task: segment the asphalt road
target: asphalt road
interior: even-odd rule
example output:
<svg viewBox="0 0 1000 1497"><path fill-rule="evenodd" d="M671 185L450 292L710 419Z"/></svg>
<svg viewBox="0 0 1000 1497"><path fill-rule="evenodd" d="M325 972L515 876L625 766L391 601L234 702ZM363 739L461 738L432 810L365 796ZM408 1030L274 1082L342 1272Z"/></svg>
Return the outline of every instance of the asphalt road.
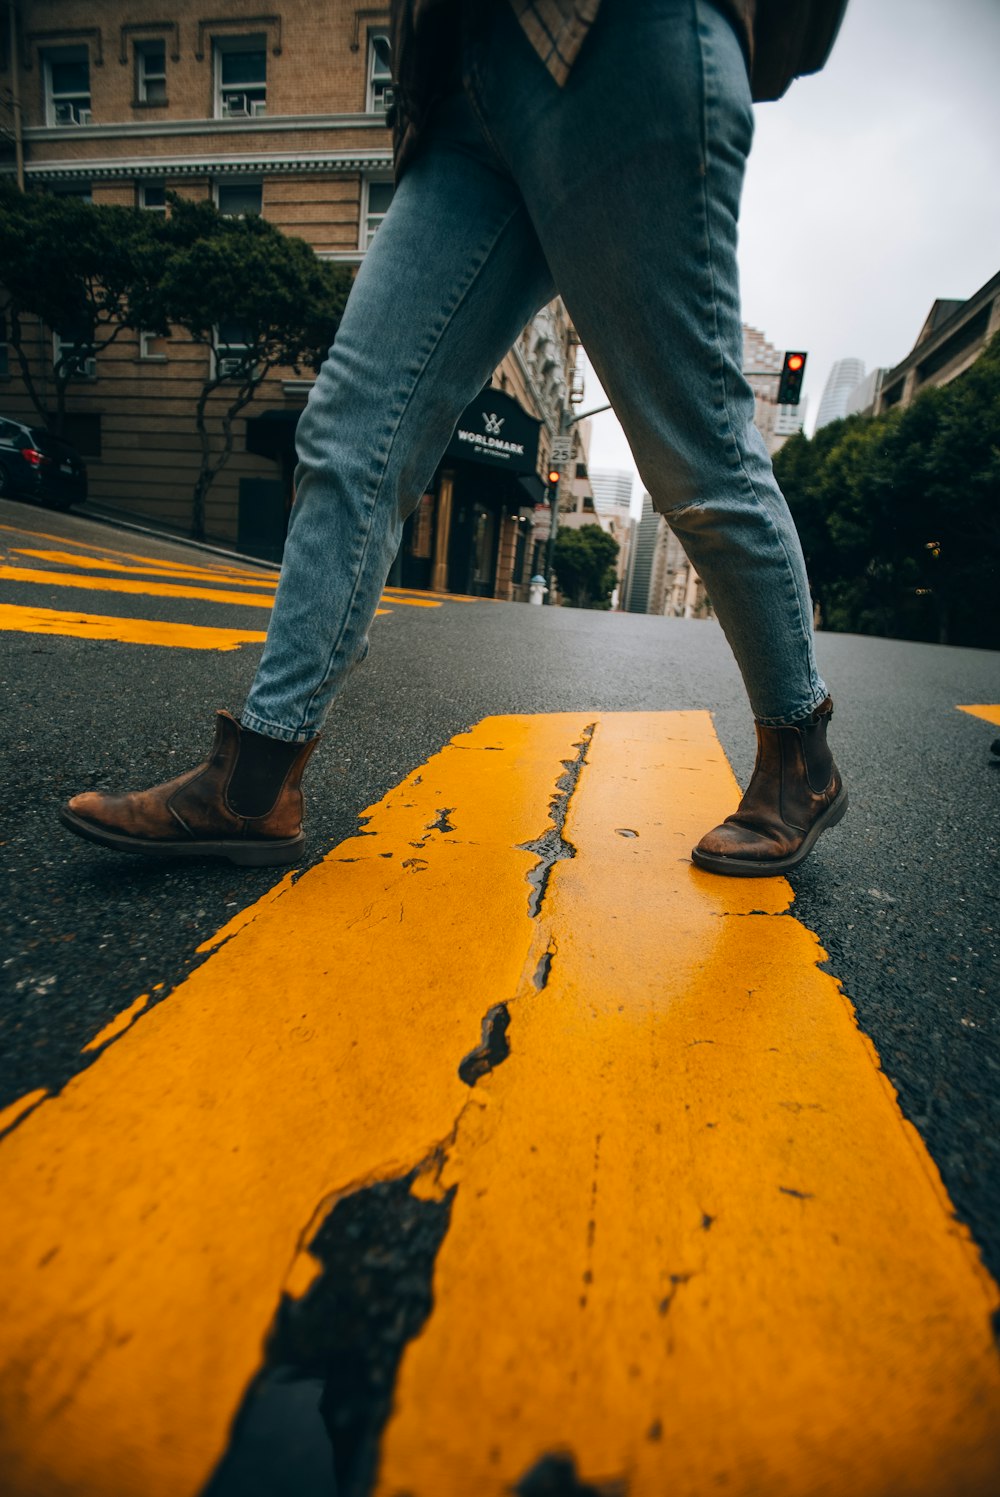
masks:
<svg viewBox="0 0 1000 1497"><path fill-rule="evenodd" d="M275 883L276 873L207 862L176 868L109 854L67 835L55 820L60 801L83 788L138 787L182 771L204 755L217 706L238 711L260 650L255 642L227 650L179 648L41 631L17 609L260 631L267 626L262 607L190 597L83 588L79 579L104 575L78 560L126 553L161 568L172 586L179 568L233 568L266 582L275 574L252 564L98 523L3 502L0 506L0 606L7 606L0 679L3 695L3 891L0 897L2 1108L35 1091L55 1092L93 1060L83 1047L143 991L160 1001L206 958L195 949ZM992 653L825 633L818 640L820 665L836 698L833 744L851 794L851 813L792 878L795 917L816 934L898 1094L993 1275L1000 1278L1000 919L998 915L1000 761L989 754L997 729L957 708L1000 703L1000 656ZM308 866L358 831L360 815L459 733L490 715L708 710L737 777L745 784L752 765L752 729L737 673L716 624L469 601L422 609L391 597L373 627L370 660L351 680L332 718L308 779Z"/></svg>

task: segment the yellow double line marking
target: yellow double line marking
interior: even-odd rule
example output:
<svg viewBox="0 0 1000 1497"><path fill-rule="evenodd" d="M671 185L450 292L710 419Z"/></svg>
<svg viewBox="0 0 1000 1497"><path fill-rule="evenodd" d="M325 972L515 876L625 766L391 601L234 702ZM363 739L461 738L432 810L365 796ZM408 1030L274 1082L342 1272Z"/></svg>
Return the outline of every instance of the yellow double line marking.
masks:
<svg viewBox="0 0 1000 1497"><path fill-rule="evenodd" d="M277 578L237 572L233 569L216 570L136 558L122 553L118 559L77 555L67 552L24 548L12 554L85 570L68 572L5 564L0 566L0 581L69 588L78 590L190 600L256 608L272 609ZM177 648L232 650L245 643L262 642L267 634L261 631L102 615L85 612L0 603L0 631L55 635ZM385 601L396 605L421 608L440 608L439 597L407 596L403 592L386 590ZM112 577L87 575L94 571L132 574ZM264 588L267 592L235 591L237 587ZM202 585L216 580L229 585L217 588ZM375 616L383 616L392 609L379 608ZM188 579L183 582L161 580L168 577Z"/></svg>
<svg viewBox="0 0 1000 1497"><path fill-rule="evenodd" d="M818 969L822 948L791 915L785 881L725 881L691 869L687 851L705 826L735 803L738 791L705 713L591 714L487 719L443 749L374 808L364 829L296 882L290 877L220 934L213 954L165 1000L137 1017L60 1096L40 1102L0 1146L8 1237L3 1288L0 1457L10 1497L85 1490L89 1497L174 1497L199 1491L219 1459L282 1294L302 1295L320 1270L309 1243L338 1198L422 1165L414 1194L455 1199L434 1274L432 1315L402 1359L375 1488L380 1497L502 1497L548 1452L570 1452L581 1483L620 1483L632 1497L844 1493L866 1497L992 1494L1000 1480L1000 1370L989 1323L999 1297L835 980ZM469 1085L457 1074L491 1006L508 1005L510 1057ZM584 758L563 831L562 857L541 875L541 843L565 766Z"/></svg>

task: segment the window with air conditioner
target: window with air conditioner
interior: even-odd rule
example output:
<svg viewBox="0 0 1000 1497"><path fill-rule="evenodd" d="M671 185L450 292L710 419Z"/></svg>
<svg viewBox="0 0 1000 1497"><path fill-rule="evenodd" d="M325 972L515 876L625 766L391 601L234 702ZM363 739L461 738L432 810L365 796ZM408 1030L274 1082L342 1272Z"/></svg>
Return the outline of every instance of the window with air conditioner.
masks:
<svg viewBox="0 0 1000 1497"><path fill-rule="evenodd" d="M83 339L80 334L68 329L61 334L57 331L53 335L53 367L64 366L68 360L74 360ZM71 375L71 379L95 379L97 375L96 357L92 354L75 362Z"/></svg>
<svg viewBox="0 0 1000 1497"><path fill-rule="evenodd" d="M394 193L394 186L392 180L365 179L364 188L364 211L362 217L362 231L360 247L366 250L371 244L377 231L387 212Z"/></svg>
<svg viewBox="0 0 1000 1497"><path fill-rule="evenodd" d="M50 126L77 126L88 125L92 122L89 59L87 47L52 48L43 54L43 74L45 91L46 121Z"/></svg>
<svg viewBox="0 0 1000 1497"><path fill-rule="evenodd" d="M224 379L237 377L245 372L247 352L250 346L246 328L236 320L226 320L219 323L216 330L215 351L215 370L217 378Z"/></svg>
<svg viewBox="0 0 1000 1497"><path fill-rule="evenodd" d="M368 33L368 67L366 108L369 113L385 113L391 103L392 86L390 38L386 31L373 31Z"/></svg>
<svg viewBox="0 0 1000 1497"><path fill-rule="evenodd" d="M135 43L136 89L136 102L146 105L167 105L166 60L166 42L161 39L147 40Z"/></svg>
<svg viewBox="0 0 1000 1497"><path fill-rule="evenodd" d="M215 69L216 117L224 119L247 120L263 116L266 112L266 66L267 60L266 39L263 35L216 39L214 46Z"/></svg>
<svg viewBox="0 0 1000 1497"><path fill-rule="evenodd" d="M262 183L245 182L217 183L216 190L216 203L220 213L228 217L240 217L262 214Z"/></svg>
<svg viewBox="0 0 1000 1497"><path fill-rule="evenodd" d="M146 362L166 362L167 356L167 337L152 331L140 330L138 335L140 360Z"/></svg>

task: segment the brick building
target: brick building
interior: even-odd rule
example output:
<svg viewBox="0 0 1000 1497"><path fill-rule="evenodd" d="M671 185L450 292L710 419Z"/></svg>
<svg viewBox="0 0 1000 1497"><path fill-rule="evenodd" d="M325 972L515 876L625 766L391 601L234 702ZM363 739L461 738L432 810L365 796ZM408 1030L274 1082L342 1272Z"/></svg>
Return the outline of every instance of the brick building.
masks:
<svg viewBox="0 0 1000 1497"><path fill-rule="evenodd" d="M271 12L249 0L175 0L168 13L150 0L0 0L0 172L19 177L26 190L75 194L95 202L164 213L166 192L214 201L224 214L261 213L279 228L306 240L321 258L358 265L392 199L391 143L384 119L389 78L388 7L289 0ZM406 583L502 597L526 597L532 523L553 436L575 390L575 334L558 302L529 327L495 373L491 395L473 404L458 425L481 441L454 442L408 527L396 572ZM209 352L177 335L165 341L125 333L100 354L92 371L71 386L69 431L87 456L93 502L180 530L188 528L198 457L193 412ZM237 424L236 452L210 492L205 525L210 535L264 555L278 555L292 497L293 431L311 382L279 370L267 379ZM12 364L0 359L0 410L24 418L33 414ZM503 462L487 437L495 424L519 424L524 452ZM36 378L50 378L53 350L42 334L37 339Z"/></svg>

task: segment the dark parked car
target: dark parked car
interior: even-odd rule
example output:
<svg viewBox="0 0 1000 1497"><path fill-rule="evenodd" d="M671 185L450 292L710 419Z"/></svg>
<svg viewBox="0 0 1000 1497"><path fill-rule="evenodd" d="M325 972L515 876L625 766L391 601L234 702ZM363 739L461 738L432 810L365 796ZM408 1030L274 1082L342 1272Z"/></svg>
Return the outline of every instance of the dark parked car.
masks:
<svg viewBox="0 0 1000 1497"><path fill-rule="evenodd" d="M67 510L75 503L82 502L87 497L87 476L85 464L74 446L45 430L0 416L0 497L31 499L55 510Z"/></svg>

